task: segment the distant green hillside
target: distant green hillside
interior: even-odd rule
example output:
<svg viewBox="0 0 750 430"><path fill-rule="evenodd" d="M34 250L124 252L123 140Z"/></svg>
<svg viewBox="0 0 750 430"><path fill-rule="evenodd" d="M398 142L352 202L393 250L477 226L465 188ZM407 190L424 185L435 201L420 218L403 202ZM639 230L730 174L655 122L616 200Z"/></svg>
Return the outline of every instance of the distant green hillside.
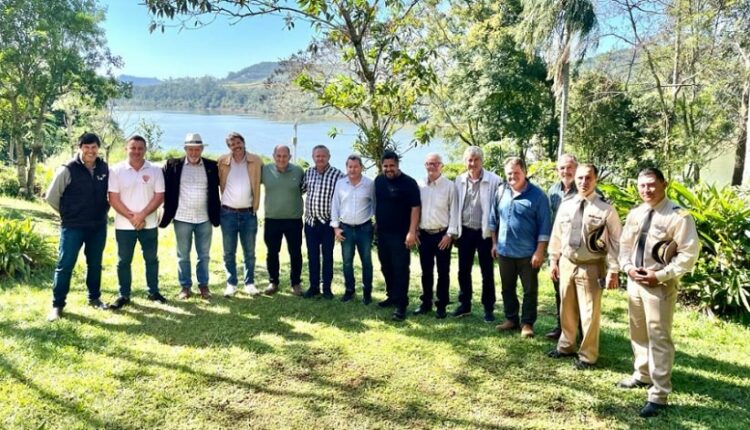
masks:
<svg viewBox="0 0 750 430"><path fill-rule="evenodd" d="M125 109L200 111L212 110L224 112L241 113L280 117L291 116L298 117L319 117L332 116L334 112L324 109L320 109L313 97L302 93L291 82L268 82L279 63L274 62L263 62L248 67L236 72L231 72L223 79L212 77L170 79L147 85L139 84L149 78L128 77L134 84L131 98L117 100L118 107Z"/></svg>
<svg viewBox="0 0 750 430"><path fill-rule="evenodd" d="M230 72L223 80L223 82L240 83L251 83L265 80L271 76L276 68L278 67L279 63L275 62L262 62L250 66L236 72Z"/></svg>

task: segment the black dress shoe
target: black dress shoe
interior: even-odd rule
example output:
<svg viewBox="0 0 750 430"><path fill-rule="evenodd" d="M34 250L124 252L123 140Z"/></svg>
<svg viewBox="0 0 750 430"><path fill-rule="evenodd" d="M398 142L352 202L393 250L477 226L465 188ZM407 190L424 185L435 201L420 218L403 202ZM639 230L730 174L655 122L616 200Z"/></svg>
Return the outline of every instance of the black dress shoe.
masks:
<svg viewBox="0 0 750 430"><path fill-rule="evenodd" d="M422 304L413 311L414 316L415 315L421 315L429 313L432 311L432 307L424 304Z"/></svg>
<svg viewBox="0 0 750 430"><path fill-rule="evenodd" d="M557 340L560 338L561 334L561 328L557 327L545 334L546 339Z"/></svg>
<svg viewBox="0 0 750 430"><path fill-rule="evenodd" d="M447 317L447 313L445 308L437 308L435 313L436 319L444 319Z"/></svg>
<svg viewBox="0 0 750 430"><path fill-rule="evenodd" d="M471 313L471 309L463 306L460 306L454 310L451 315L454 317L458 318L470 315Z"/></svg>
<svg viewBox="0 0 750 430"><path fill-rule="evenodd" d="M105 310L109 308L109 305L103 302L99 299L93 299L95 300L90 300L88 303L91 307L102 310Z"/></svg>
<svg viewBox="0 0 750 430"><path fill-rule="evenodd" d="M127 297L120 296L110 305L110 309L118 310L119 309L130 303L130 299Z"/></svg>
<svg viewBox="0 0 750 430"><path fill-rule="evenodd" d="M352 290L351 292L348 291L342 296L341 301L342 302L348 302L354 299L355 294Z"/></svg>
<svg viewBox="0 0 750 430"><path fill-rule="evenodd" d="M570 357L576 356L578 354L572 353L565 353L560 351L556 348L547 353L548 357L557 359L561 358Z"/></svg>
<svg viewBox="0 0 750 430"><path fill-rule="evenodd" d="M406 309L404 308L397 308L394 312L392 316L392 320L397 321L404 321L406 317Z"/></svg>
<svg viewBox="0 0 750 430"><path fill-rule="evenodd" d="M335 296L333 295L331 291L324 291L322 294L322 298L328 300L333 300Z"/></svg>
<svg viewBox="0 0 750 430"><path fill-rule="evenodd" d="M619 381L615 384L617 388L627 389L646 388L650 387L652 384L640 381L632 377Z"/></svg>
<svg viewBox="0 0 750 430"><path fill-rule="evenodd" d="M150 293L147 297L148 300L160 303L161 304L166 304L168 300L164 297L158 292L155 293L151 294Z"/></svg>
<svg viewBox="0 0 750 430"><path fill-rule="evenodd" d="M366 290L363 294L362 303L365 305L369 305L372 301L371 293L367 291Z"/></svg>
<svg viewBox="0 0 750 430"><path fill-rule="evenodd" d="M320 295L320 291L312 288L308 288L302 295L302 297L307 299L309 298L313 298L319 295Z"/></svg>
<svg viewBox="0 0 750 430"><path fill-rule="evenodd" d="M647 402L641 410L639 414L641 417L646 418L653 417L658 415L667 408L667 404L660 404L652 402Z"/></svg>
<svg viewBox="0 0 750 430"><path fill-rule="evenodd" d="M494 312L490 311L486 311L484 314L484 322L488 323L492 323L496 321L496 319L494 315Z"/></svg>
<svg viewBox="0 0 750 430"><path fill-rule="evenodd" d="M589 370L595 368L595 366L593 363L585 362L579 359L580 358L575 358L572 363L574 368L577 370Z"/></svg>
<svg viewBox="0 0 750 430"><path fill-rule="evenodd" d="M390 298L388 298L378 303L378 306L381 308L388 308L396 305L395 304Z"/></svg>

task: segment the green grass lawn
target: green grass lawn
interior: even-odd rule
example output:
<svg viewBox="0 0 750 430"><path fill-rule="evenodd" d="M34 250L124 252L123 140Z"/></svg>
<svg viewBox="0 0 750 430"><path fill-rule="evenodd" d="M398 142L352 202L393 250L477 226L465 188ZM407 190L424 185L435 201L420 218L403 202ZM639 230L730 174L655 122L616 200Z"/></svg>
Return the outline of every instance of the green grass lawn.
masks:
<svg viewBox="0 0 750 430"><path fill-rule="evenodd" d="M165 306L146 301L142 259L134 260L134 301L120 312L97 311L87 306L80 259L63 320L50 324L44 320L51 303L51 271L28 282L0 279L0 428L57 429L317 428L390 429L455 428L478 429L515 428L750 428L750 329L738 324L712 320L680 307L675 317L674 333L677 350L670 409L666 415L647 421L636 416L645 399L645 391L622 391L613 384L632 370L632 357L627 330L626 294L608 291L604 297L600 361L595 371L575 371L568 360L552 360L544 355L554 345L540 336L527 341L516 334L499 334L481 319L478 292L473 317L438 321L432 316L409 317L404 323L391 322L389 311L356 303L300 299L289 294L287 264L282 264L282 293L272 297L224 299L220 230L214 230L210 285L216 297L210 301L173 299L178 291L173 230L161 230L161 291L172 300ZM0 198L0 216L33 217L40 232L56 235L56 219L45 205ZM117 297L115 231L110 227L104 263L103 299L110 301ZM554 302L551 285L542 274L537 334L552 328ZM256 279L261 287L265 280L265 248L258 234ZM419 269L416 257L412 259L411 305L418 302ZM344 287L338 247L333 291L340 297ZM383 284L376 261L376 300L383 297ZM457 292L454 257L451 297L455 300Z"/></svg>

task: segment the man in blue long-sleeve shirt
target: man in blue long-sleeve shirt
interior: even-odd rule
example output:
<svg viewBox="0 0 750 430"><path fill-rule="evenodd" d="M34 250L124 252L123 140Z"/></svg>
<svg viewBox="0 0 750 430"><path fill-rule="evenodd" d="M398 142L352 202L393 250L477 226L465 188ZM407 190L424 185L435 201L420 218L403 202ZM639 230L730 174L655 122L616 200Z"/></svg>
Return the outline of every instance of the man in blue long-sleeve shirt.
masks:
<svg viewBox="0 0 750 430"><path fill-rule="evenodd" d="M550 236L551 228L549 201L547 195L539 188L528 181L526 177L526 166L522 158L512 157L505 161L504 167L507 183L498 188L490 215L489 226L492 233L492 256L499 260L502 294L506 321L496 327L501 332L521 328L522 337L531 337L535 334L533 328L537 315L538 287L538 274ZM522 314L519 319L519 303L516 290L516 280L521 279L523 290L523 301Z"/></svg>

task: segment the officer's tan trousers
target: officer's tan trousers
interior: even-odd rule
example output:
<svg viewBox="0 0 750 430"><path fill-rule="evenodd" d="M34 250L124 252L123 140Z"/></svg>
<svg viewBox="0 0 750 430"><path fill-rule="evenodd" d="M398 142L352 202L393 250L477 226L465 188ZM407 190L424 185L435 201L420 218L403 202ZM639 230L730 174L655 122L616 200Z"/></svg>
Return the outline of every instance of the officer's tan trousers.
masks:
<svg viewBox="0 0 750 430"><path fill-rule="evenodd" d="M677 282L671 282L654 287L642 286L628 278L627 288L629 299L629 319L631 343L634 354L634 369L633 378L642 382L654 384L648 391L648 401L666 405L668 394L672 391L671 374L674 358L675 350L671 335L673 317L677 292Z"/></svg>
<svg viewBox="0 0 750 430"><path fill-rule="evenodd" d="M560 314L562 332L558 342L557 350L564 353L575 353L576 339L579 317L583 331L581 344L578 353L581 361L593 364L597 361L599 353L599 343L601 298L602 290L597 279L604 276L603 263L575 264L563 256L559 261L561 305Z"/></svg>

